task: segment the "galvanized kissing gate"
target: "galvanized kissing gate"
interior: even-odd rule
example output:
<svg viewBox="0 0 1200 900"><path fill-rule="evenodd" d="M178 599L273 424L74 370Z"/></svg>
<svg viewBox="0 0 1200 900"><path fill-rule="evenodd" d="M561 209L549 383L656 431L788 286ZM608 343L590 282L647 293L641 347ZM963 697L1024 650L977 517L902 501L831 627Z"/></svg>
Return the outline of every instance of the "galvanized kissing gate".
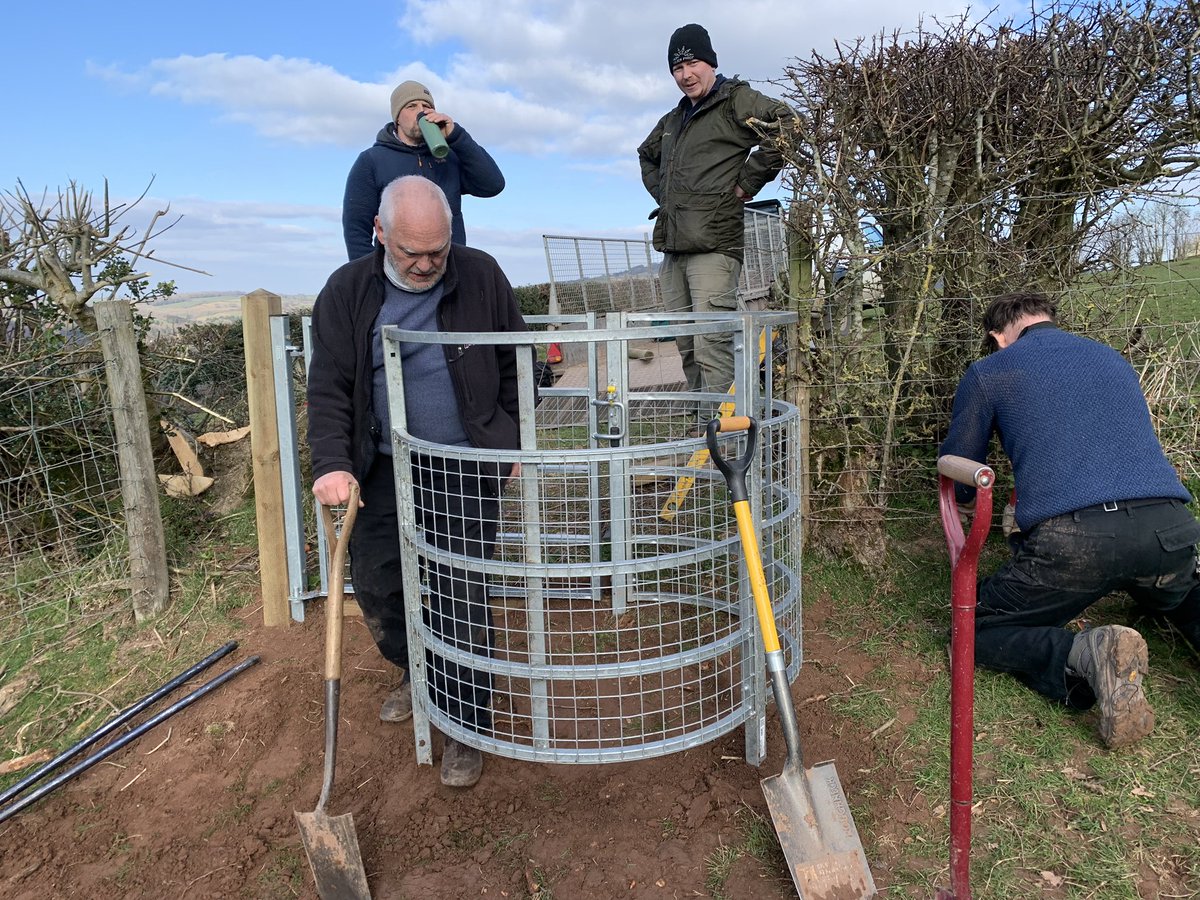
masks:
<svg viewBox="0 0 1200 900"><path fill-rule="evenodd" d="M753 415L760 424L760 443L746 477L790 684L801 664L799 413L775 394L771 336L796 320L792 312L673 314L653 312L608 314L527 318L533 328L555 323L560 330L512 334L437 334L386 329L384 335L393 440L396 474L418 761L431 763L430 728L499 756L551 763L597 763L643 759L695 747L745 725L745 757L754 765L764 758L767 683L751 588L723 479L709 462L701 424L714 415ZM407 427L399 344L420 343L544 348L552 342L574 345L571 364L535 405L533 353L518 352L521 449L502 452L434 444L416 438ZM430 503L428 471L483 471L520 463L500 495L494 553L456 549L422 523L417 506ZM289 578L293 616L302 619L304 602L322 591L307 584L305 486L300 481L292 404L280 402L280 423L287 515ZM729 336L734 348L735 382L727 395L687 391L672 338ZM486 585L486 627L456 628L451 619L463 609L442 596L448 578ZM454 673L486 687L487 716L451 715L441 696L458 693ZM720 436L728 455L741 454L743 435ZM276 395L293 396L286 363ZM277 358L288 362L300 352L282 343Z"/></svg>

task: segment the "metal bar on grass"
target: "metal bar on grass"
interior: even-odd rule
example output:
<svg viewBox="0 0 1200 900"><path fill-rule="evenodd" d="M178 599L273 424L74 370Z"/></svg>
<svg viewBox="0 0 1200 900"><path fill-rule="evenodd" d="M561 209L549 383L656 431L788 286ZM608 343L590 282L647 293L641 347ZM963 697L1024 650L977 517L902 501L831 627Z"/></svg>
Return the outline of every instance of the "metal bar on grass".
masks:
<svg viewBox="0 0 1200 900"><path fill-rule="evenodd" d="M111 732L225 656L238 646L237 641L230 641L185 671L119 713L88 736L66 750L34 772L0 792L0 805L4 804L62 764Z"/></svg>
<svg viewBox="0 0 1200 900"><path fill-rule="evenodd" d="M255 655L214 678L96 753L90 756L27 795L18 799L9 806L0 810L0 823L27 807L66 782L121 749L176 713L198 700L241 672L260 661L260 657Z"/></svg>

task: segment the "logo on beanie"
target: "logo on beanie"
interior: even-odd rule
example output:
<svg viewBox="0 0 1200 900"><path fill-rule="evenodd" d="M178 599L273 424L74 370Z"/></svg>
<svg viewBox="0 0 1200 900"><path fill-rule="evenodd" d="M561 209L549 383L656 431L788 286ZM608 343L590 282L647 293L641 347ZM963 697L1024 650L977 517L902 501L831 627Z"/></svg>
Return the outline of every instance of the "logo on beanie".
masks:
<svg viewBox="0 0 1200 900"><path fill-rule="evenodd" d="M681 46L673 52L670 62L672 67L696 58L695 53L689 47Z"/></svg>

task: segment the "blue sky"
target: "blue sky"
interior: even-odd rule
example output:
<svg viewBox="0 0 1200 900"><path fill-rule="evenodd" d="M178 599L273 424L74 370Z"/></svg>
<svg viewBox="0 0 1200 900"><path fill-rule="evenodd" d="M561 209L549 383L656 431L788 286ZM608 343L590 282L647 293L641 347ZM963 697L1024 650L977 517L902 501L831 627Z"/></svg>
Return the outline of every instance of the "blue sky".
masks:
<svg viewBox="0 0 1200 900"><path fill-rule="evenodd" d="M174 278L181 291L248 291L261 287L283 294L314 294L345 257L339 208L349 166L389 118L388 97L395 84L412 77L429 85L437 103L492 153L506 176L507 188L495 199L464 198L468 242L494 254L515 285L546 281L542 234L642 237L652 203L641 185L634 151L657 120L680 96L666 68L666 44L673 28L694 20L708 27L723 73L756 82L780 78L788 61L883 31L911 30L922 17L952 17L966 7L950 0L861 0L851 3L752 0L664 4L611 0L580 3L531 0L421 0L417 2L166 3L131 0L113 7L16 0L4 13L8 99L0 158L0 189L12 190L18 179L33 193L74 182L100 192L107 177L113 198L133 199L153 180L141 217L167 205L182 220L154 243L157 257L211 273L206 277L158 263L149 266L155 280ZM779 96L780 88L759 82L759 90Z"/></svg>

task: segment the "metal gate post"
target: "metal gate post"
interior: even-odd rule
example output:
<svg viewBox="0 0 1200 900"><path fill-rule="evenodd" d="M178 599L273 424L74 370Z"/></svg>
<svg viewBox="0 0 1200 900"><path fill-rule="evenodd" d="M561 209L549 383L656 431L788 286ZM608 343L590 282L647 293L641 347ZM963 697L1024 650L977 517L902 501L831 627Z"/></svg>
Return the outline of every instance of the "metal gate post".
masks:
<svg viewBox="0 0 1200 900"><path fill-rule="evenodd" d="M399 345L392 349L384 336L384 356L390 426L394 450L396 431L408 431ZM423 646L415 625L422 617L421 573L418 566L404 565L401 570L408 646L413 649ZM406 452L393 455L394 478L397 510L415 510L413 468ZM431 722L421 702L413 702L413 722L417 763L425 765L432 765ZM408 671L413 699L430 696L428 685L430 674L427 669L425 652L410 652ZM401 542L415 539L415 526L411 515L398 515Z"/></svg>
<svg viewBox="0 0 1200 900"><path fill-rule="evenodd" d="M607 325L614 335L606 344L607 392L608 396L607 429L611 446L618 450L627 444L628 424L628 342L615 337L623 333L626 325L624 312L609 314ZM630 501L629 462L627 457L617 452L609 462L609 500L610 560L615 566L626 561L629 544ZM620 616L627 608L629 596L628 575L614 570L612 578L612 608L614 616Z"/></svg>
<svg viewBox="0 0 1200 900"><path fill-rule="evenodd" d="M295 413L295 394L292 373L292 361L299 356L298 348L288 343L289 315L269 317L276 403L275 407L279 445L279 456L282 485L282 497L289 607L292 620L301 623L304 619L304 605L305 575L303 505L301 493L299 458Z"/></svg>
<svg viewBox="0 0 1200 900"><path fill-rule="evenodd" d="M318 566L319 586L318 595L324 596L328 593L329 577L329 552L326 542L319 533L316 542L318 550ZM312 357L312 321L311 316L304 316L301 320L306 378L311 365ZM322 505L314 499L314 512L318 522L320 518ZM344 589L347 594L352 593L352 585L347 582Z"/></svg>
<svg viewBox="0 0 1200 900"><path fill-rule="evenodd" d="M525 562L531 566L539 566L543 563L540 506L540 464L531 462L522 463L520 483L524 522ZM526 581L526 615L529 662L532 671L544 666L548 663L546 598L544 579L538 574L531 574ZM530 675L530 711L533 719L532 737L535 748L544 749L551 747L548 680ZM536 450L537 442L534 403L530 392L519 390L519 415L521 449ZM518 385L536 385L533 373L531 348L517 347Z"/></svg>
<svg viewBox="0 0 1200 900"><path fill-rule="evenodd" d="M604 519L601 484L600 465L599 459L588 460L589 543L589 561L595 562L600 560L603 543ZM590 447L595 448L602 446L597 436L600 431L599 403L596 399L600 393L599 357L595 340L586 343L587 361L587 380L588 384L587 423ZM592 578L591 593L593 602L598 605L602 599L602 585L600 579ZM598 323L596 313L588 312L588 329L595 329Z"/></svg>

